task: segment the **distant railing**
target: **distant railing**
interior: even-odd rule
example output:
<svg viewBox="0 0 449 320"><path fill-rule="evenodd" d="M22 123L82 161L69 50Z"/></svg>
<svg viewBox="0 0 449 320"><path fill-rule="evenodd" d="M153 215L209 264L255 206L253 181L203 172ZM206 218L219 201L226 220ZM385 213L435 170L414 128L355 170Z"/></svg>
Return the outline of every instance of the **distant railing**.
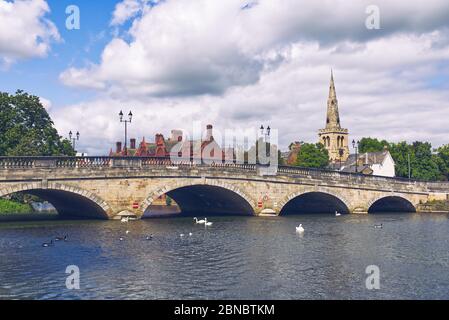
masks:
<svg viewBox="0 0 449 320"><path fill-rule="evenodd" d="M233 162L230 163L211 159L181 159L173 160L169 158L159 157L111 157L107 156L75 157L60 156L58 157L0 157L0 170L60 168L105 168L109 167L118 168L143 168L158 167L175 168L179 167L183 168L204 167L230 169L236 169L248 171L257 172L259 168L268 167L263 165ZM366 175L359 173L352 173L320 169L296 167L284 166L278 166L277 173L282 174L294 175L321 179L325 178L334 180L367 179L371 181L389 181L413 183L422 183L427 181L411 180L404 178L389 177ZM440 185L447 188L448 182L431 182L435 186Z"/></svg>

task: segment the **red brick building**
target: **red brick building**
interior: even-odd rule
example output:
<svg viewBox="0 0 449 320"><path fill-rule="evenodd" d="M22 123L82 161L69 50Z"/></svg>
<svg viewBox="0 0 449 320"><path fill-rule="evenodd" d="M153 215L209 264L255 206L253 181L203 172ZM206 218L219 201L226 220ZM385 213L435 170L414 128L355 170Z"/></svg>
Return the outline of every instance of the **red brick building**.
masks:
<svg viewBox="0 0 449 320"><path fill-rule="evenodd" d="M213 126L208 124L205 138L201 140L194 140L184 141L183 132L179 130L172 130L170 139L165 139L164 135L159 133L155 135L154 142L146 142L145 136L137 147L136 143L136 139L132 138L126 153L121 142L117 142L115 151L110 150L110 156L116 156L157 157L166 158L170 157L187 158L198 158L220 161L225 159L234 160L234 150L231 148L222 148L215 140L213 136Z"/></svg>

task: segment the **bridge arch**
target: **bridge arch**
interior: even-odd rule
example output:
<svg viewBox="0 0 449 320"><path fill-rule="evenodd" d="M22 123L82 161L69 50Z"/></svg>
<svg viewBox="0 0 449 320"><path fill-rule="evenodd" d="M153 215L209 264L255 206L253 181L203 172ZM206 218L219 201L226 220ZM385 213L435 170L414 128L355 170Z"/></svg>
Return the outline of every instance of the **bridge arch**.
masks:
<svg viewBox="0 0 449 320"><path fill-rule="evenodd" d="M386 196L382 196L375 199L370 202L368 208L368 213L401 213L399 212L409 213L416 212L416 208L411 201L402 196L398 195L390 195Z"/></svg>
<svg viewBox="0 0 449 320"><path fill-rule="evenodd" d="M226 183L210 181L204 182L196 182L178 183L174 185L165 186L153 191L140 206L143 213L156 199L165 194L172 198L179 206L182 214L187 215L216 215L220 214L243 215L254 215L255 202L245 193L235 186Z"/></svg>
<svg viewBox="0 0 449 320"><path fill-rule="evenodd" d="M36 182L32 183L27 183L10 186L0 190L0 197L1 197L21 192L37 196L42 199L52 204L56 209L59 215L66 217L92 218L99 219L109 219L112 215L112 211L110 207L105 201L89 191L77 187L65 185L60 183L48 183L48 186L43 187L41 182Z"/></svg>
<svg viewBox="0 0 449 320"><path fill-rule="evenodd" d="M329 213L333 214L337 211L343 214L350 214L350 207L345 199L339 195L329 191L307 191L305 192L298 192L291 195L281 202L280 211L280 215L314 213Z"/></svg>

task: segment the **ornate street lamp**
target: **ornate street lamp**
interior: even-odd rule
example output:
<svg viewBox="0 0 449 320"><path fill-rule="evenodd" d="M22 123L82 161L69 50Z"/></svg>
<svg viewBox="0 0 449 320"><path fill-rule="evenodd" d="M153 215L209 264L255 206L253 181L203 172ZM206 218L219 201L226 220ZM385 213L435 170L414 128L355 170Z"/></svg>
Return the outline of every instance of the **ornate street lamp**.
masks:
<svg viewBox="0 0 449 320"><path fill-rule="evenodd" d="M127 125L132 122L133 115L131 111L129 112L128 116L128 120L124 119L124 115L122 111L121 110L119 114L120 122L123 123L124 123L125 131L125 136L124 149L124 153L126 157L127 155Z"/></svg>
<svg viewBox="0 0 449 320"><path fill-rule="evenodd" d="M73 134L71 130L69 133L69 140L71 141L73 149L76 151L75 149L76 145L76 141L79 141L80 135L81 134L77 131L76 135L72 139Z"/></svg>
<svg viewBox="0 0 449 320"><path fill-rule="evenodd" d="M357 141L357 143L354 139L352 142L353 147L355 150L355 157L356 173L358 173L358 152L360 141Z"/></svg>

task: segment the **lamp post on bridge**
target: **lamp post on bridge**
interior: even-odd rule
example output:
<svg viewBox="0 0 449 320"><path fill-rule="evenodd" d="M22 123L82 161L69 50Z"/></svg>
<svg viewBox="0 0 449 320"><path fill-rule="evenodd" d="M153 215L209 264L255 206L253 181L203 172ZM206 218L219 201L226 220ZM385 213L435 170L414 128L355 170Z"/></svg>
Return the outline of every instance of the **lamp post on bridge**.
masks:
<svg viewBox="0 0 449 320"><path fill-rule="evenodd" d="M76 141L79 141L80 135L79 131L77 131L76 135L72 139L73 134L71 130L69 133L69 139L72 144L72 147L75 152L76 152L75 147L76 149Z"/></svg>
<svg viewBox="0 0 449 320"><path fill-rule="evenodd" d="M124 153L126 157L127 155L127 124L132 122L132 119L133 115L131 111L129 112L128 117L129 120L125 119L123 119L124 115L122 111L121 110L119 114L120 120L120 122L125 124L125 136L124 149Z"/></svg>
<svg viewBox="0 0 449 320"><path fill-rule="evenodd" d="M266 129L266 131L263 125L262 124L260 128L261 132L261 135L264 137L263 142L263 143L267 143L268 145L268 149L266 153L266 156L270 157L271 149L270 141L271 129L269 125ZM268 140L268 143L267 142Z"/></svg>
<svg viewBox="0 0 449 320"><path fill-rule="evenodd" d="M360 141L357 141L357 143L354 139L352 142L353 147L355 150L355 164L356 168L355 169L357 174L358 172L358 152Z"/></svg>

